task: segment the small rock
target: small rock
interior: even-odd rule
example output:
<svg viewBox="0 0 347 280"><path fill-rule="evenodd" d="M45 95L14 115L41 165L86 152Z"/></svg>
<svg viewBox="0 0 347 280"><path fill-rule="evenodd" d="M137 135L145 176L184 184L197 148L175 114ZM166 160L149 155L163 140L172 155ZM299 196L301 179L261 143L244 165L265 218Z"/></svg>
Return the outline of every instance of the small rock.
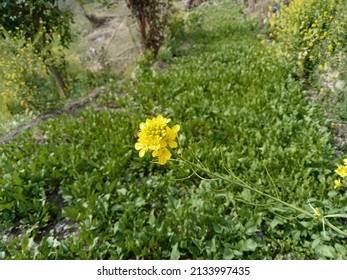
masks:
<svg viewBox="0 0 347 280"><path fill-rule="evenodd" d="M155 62L151 67L152 70L156 72L162 72L160 73L164 72L170 68L172 66L168 63L163 61L158 60L160 61Z"/></svg>
<svg viewBox="0 0 347 280"><path fill-rule="evenodd" d="M187 11L195 8L201 5L204 1L205 0L188 0L186 4L185 5L185 10Z"/></svg>

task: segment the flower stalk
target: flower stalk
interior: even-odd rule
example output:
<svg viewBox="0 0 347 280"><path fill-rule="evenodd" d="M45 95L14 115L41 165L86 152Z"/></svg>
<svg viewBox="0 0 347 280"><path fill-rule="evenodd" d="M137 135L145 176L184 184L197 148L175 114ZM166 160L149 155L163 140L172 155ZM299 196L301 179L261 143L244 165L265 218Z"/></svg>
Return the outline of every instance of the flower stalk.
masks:
<svg viewBox="0 0 347 280"><path fill-rule="evenodd" d="M278 198L266 193L259 190L246 183L236 176L233 172L229 171L231 178L228 176L222 175L218 173L213 172L199 164L196 164L180 157L180 160L184 163L188 164L192 170L198 169L204 172L212 179L219 179L230 184L233 184L244 188L263 196L272 200L306 216L315 219L319 218L322 223L324 229L326 225L336 232L347 238L347 232L343 231L331 223L327 218L347 218L347 214L339 214L323 215L318 208L312 208L314 213L312 213L294 205L286 202Z"/></svg>
<svg viewBox="0 0 347 280"><path fill-rule="evenodd" d="M172 155L168 148L177 148L178 146L176 139L180 126L176 125L171 128L167 125L171 120L160 115L155 118L149 119L140 124L140 131L138 135L138 141L135 145L135 149L139 151L139 156L143 157L147 151L152 150L152 157L158 157L159 162L162 166L170 159ZM286 202L277 197L273 196L258 189L245 182L235 175L232 171L227 169L229 176L214 172L203 166L201 162L195 163L187 160L178 155L177 154L178 161L188 165L195 175L196 175L203 180L207 180L196 172L196 170L200 170L208 175L211 180L222 180L230 185L236 185L249 190L260 195L280 204L303 215L313 219L320 219L323 226L323 231L325 234L325 224L334 231L347 238L347 232L343 231L331 223L327 218L347 218L347 214L337 214L323 215L319 208L314 208L310 203L309 205L313 211L310 212L295 205ZM344 161L344 166L339 166L335 171L342 179L347 177L347 158ZM340 179L335 181L335 188L339 188L343 185Z"/></svg>

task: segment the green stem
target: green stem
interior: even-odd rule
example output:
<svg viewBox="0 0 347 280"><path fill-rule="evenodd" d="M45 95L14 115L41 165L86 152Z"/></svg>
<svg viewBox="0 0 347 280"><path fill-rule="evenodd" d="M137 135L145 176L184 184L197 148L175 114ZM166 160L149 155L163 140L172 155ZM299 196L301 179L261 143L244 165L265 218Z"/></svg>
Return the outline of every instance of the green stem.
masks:
<svg viewBox="0 0 347 280"><path fill-rule="evenodd" d="M327 220L325 216L324 218L323 218L326 224L331 228L342 235L346 237L347 237L347 233L341 230L334 225L329 222L328 219Z"/></svg>
<svg viewBox="0 0 347 280"><path fill-rule="evenodd" d="M347 214L332 214L328 215L323 216L326 218L347 218Z"/></svg>
<svg viewBox="0 0 347 280"><path fill-rule="evenodd" d="M309 212L306 211L300 208L288 203L283 201L279 199L252 187L244 183L242 183L232 180L229 178L216 174L210 173L210 175L212 174L216 177L220 179L225 180L228 182L233 183L239 186L243 187L259 194L266 197L271 199L284 205L303 214L312 218L315 218L315 216ZM207 171L205 170L204 170L205 172Z"/></svg>
<svg viewBox="0 0 347 280"><path fill-rule="evenodd" d="M252 187L244 182L231 172L229 173L233 178L223 176L217 173L212 172L201 165L196 164L186 160L180 157L182 161L190 165L194 172L193 167L197 168L204 172L208 174L211 179L215 178L223 180L229 183L237 185L252 191L270 199L275 201L288 207L289 208L301 213L312 218L316 218L315 215L296 206L288 203L278 198L272 196L257 189ZM328 217L344 217L347 215L341 214L332 214L334 215L329 215L322 217L322 221L323 225L328 225L331 229L344 236L347 237L347 233L341 230L327 220Z"/></svg>
<svg viewBox="0 0 347 280"><path fill-rule="evenodd" d="M313 214L293 205L283 201L277 198L270 195L248 185L240 180L241 179L234 180L224 176L214 173L209 170L205 168L188 161L181 158L181 160L207 173L211 177L217 178L228 182L245 188L271 199L284 205L303 214L312 218L316 218Z"/></svg>

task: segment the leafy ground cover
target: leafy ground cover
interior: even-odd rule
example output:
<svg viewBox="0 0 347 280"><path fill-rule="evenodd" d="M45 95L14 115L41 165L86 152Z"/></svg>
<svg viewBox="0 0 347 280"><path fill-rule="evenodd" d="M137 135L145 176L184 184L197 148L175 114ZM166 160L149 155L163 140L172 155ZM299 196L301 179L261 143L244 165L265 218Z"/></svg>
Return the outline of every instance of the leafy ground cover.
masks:
<svg viewBox="0 0 347 280"><path fill-rule="evenodd" d="M272 44L273 52L280 56L296 62L296 66L298 75L308 80L311 94L323 104L325 110L334 123L339 123L345 131L345 122L346 110L344 101L346 97L346 47L344 43L346 38L346 28L347 18L346 13L347 7L345 1L336 0L320 1L309 1L293 0L289 6L281 5L280 11L273 16L270 20L271 30L270 36L272 40Z"/></svg>
<svg viewBox="0 0 347 280"><path fill-rule="evenodd" d="M171 26L177 36L169 42L163 56L171 66L162 72L151 69L152 61L148 59L139 64L132 76L120 85L114 84L106 95L94 102L109 109L88 108L75 116L63 116L46 122L37 129L23 134L6 145L1 145L0 169L0 258L9 259L271 259L346 259L347 253L344 244L346 238L327 228L323 229L321 219L307 218L263 196L222 180L208 180L208 172L200 171L193 172L189 165L175 159L182 157L189 161L201 163L207 169L218 174L227 174L233 172L259 190L308 211L312 205L329 214L346 212L346 192L334 190L332 174L335 167L330 135L321 108L310 100L303 90L303 85L294 75L294 63L287 63L267 51L256 35L256 24L245 17L234 3L227 1L214 5L206 4L191 12L184 26L180 24ZM180 125L178 151L166 165L159 165L148 155L141 159L134 147L140 122L160 114L170 118L172 123ZM339 218L334 221L337 227L343 230L346 219ZM179 48L184 42L189 42L189 47Z"/></svg>

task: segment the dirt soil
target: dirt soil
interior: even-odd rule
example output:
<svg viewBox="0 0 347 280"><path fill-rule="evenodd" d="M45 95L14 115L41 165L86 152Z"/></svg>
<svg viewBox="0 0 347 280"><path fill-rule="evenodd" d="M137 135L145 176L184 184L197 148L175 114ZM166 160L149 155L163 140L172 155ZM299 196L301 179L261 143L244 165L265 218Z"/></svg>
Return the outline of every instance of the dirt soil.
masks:
<svg viewBox="0 0 347 280"><path fill-rule="evenodd" d="M99 71L106 67L115 69L120 68L132 63L140 53L141 50L137 35L136 24L127 7L125 1L120 0L115 6L108 9L99 5L93 4L84 5L84 11L79 5L75 9L75 15L73 29L78 38L75 41L71 46L69 53L71 55L77 55L83 64L92 71ZM98 20L100 24L98 25L87 19L84 13Z"/></svg>
<svg viewBox="0 0 347 280"><path fill-rule="evenodd" d="M74 5L75 15L73 29L77 39L73 43L69 51L70 55L75 56L77 55L80 60L86 67L92 71L98 71L106 68L116 72L121 72L137 60L142 52L138 34L137 24L131 14L130 10L127 8L125 0L118 0L116 5L110 8L106 8L96 4L89 4L84 6L84 9L77 4ZM183 8L187 0L178 0L173 3L178 8ZM99 24L95 24L84 15L85 13L97 20Z"/></svg>

